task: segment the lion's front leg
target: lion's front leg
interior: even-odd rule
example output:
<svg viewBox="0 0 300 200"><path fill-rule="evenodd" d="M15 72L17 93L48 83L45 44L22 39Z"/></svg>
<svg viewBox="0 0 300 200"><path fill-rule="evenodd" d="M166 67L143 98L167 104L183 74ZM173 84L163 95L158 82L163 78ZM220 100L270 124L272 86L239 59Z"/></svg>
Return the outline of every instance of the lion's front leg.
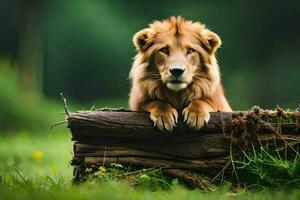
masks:
<svg viewBox="0 0 300 200"><path fill-rule="evenodd" d="M178 114L176 110L168 104L164 102L158 101L154 100L156 101L153 101L144 106L144 110L150 112L150 118L153 122L155 127L156 126L160 131L166 130L170 132L171 132L176 125L178 118Z"/></svg>
<svg viewBox="0 0 300 200"><path fill-rule="evenodd" d="M213 111L213 109L209 104L202 100L193 100L183 111L182 113L184 122L191 128L197 130L198 130L205 126L205 123L209 122L210 116L209 112Z"/></svg>

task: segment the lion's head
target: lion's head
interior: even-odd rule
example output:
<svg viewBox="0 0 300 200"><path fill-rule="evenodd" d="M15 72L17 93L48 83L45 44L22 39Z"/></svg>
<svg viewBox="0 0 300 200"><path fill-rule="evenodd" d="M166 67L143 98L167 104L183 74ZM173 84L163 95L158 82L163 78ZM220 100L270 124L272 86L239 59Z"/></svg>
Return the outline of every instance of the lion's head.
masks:
<svg viewBox="0 0 300 200"><path fill-rule="evenodd" d="M138 32L134 36L133 41L137 49L138 53L135 59L130 75L133 81L138 81L143 91L147 91L149 96L155 98L160 99L162 95L162 87L166 87L164 91L169 90L169 92L184 93L185 90L190 90L189 95L198 98L212 92L220 82L219 68L215 56L215 52L221 46L221 41L218 35L206 28L204 24L197 22L188 21L180 17L172 17L163 21L155 21L146 28Z"/></svg>

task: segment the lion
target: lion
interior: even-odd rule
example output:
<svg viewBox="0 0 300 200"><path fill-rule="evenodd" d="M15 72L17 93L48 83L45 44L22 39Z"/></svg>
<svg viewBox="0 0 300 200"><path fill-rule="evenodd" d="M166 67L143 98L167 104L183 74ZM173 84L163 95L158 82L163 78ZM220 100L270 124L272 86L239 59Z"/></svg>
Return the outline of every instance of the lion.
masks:
<svg viewBox="0 0 300 200"><path fill-rule="evenodd" d="M150 113L150 118L159 130L171 132L180 120L187 124L191 129L198 130L205 126L210 118L209 112L214 112L218 111L223 112L232 110L225 96L221 82L219 67L215 54L217 49L221 46L221 40L219 36L207 28L203 23L186 20L180 16L174 17L161 21L155 21L146 28L136 33L133 38L133 42L137 50L137 54L134 58L134 61L129 76L131 80L131 86L129 102L130 109L134 111L145 111Z"/></svg>

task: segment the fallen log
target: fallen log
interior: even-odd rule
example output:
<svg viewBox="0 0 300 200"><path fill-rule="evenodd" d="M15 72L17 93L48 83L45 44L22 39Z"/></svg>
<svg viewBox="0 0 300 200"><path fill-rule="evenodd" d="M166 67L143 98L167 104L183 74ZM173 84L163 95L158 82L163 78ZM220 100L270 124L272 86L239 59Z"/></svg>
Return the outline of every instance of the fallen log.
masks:
<svg viewBox="0 0 300 200"><path fill-rule="evenodd" d="M159 131L150 121L148 113L133 112L121 109L119 110L110 110L106 109L102 110L71 113L67 113L68 126L71 131L74 144L74 157L71 163L74 167L75 179L79 179L81 175L85 174L85 169L90 167L95 168L113 163L128 165L147 167L161 167L172 173L177 172L183 178L182 172L189 170L202 170L222 168L228 161L230 156L239 154L241 148L244 149L251 145L251 147L257 147L263 144L270 144L269 146L283 147L290 148L294 150L290 142L296 141L300 141L300 116L299 112L285 112L280 109L273 111L263 110L255 107L253 110L246 112L216 112L210 113L211 117L207 125L202 129L198 131L191 130L184 123L179 123L178 127L171 133Z"/></svg>

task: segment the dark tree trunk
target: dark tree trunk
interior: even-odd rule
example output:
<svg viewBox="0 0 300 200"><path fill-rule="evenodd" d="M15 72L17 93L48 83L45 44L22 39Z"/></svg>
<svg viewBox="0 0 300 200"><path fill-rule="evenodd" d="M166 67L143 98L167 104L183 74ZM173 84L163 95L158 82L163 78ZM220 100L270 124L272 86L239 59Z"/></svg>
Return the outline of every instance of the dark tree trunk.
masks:
<svg viewBox="0 0 300 200"><path fill-rule="evenodd" d="M43 15L43 0L21 0L20 3L20 10L21 12L19 21L21 26L19 30L19 41L18 60L20 67L20 86L25 90L35 96L41 94L42 84L43 55L43 49L42 45L43 35L42 29Z"/></svg>

